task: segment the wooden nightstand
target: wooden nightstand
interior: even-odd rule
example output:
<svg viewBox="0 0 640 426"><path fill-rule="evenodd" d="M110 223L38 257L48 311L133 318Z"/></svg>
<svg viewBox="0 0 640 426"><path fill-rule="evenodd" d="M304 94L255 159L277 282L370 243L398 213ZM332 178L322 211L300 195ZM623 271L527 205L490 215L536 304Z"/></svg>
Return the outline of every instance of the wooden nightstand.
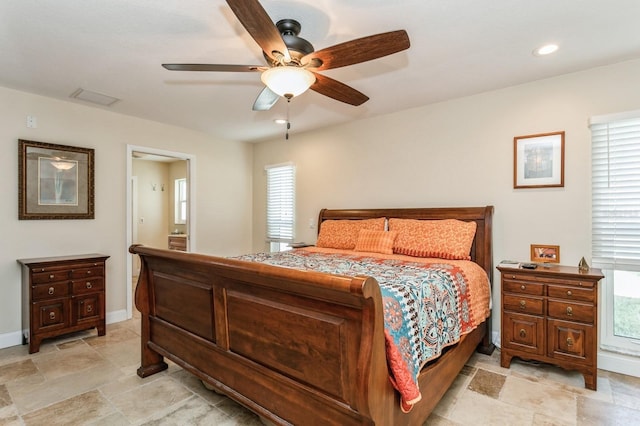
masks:
<svg viewBox="0 0 640 426"><path fill-rule="evenodd" d="M536 360L556 365L568 370L577 370L583 374L586 388L596 390L597 383L597 316L598 282L604 277L599 269L592 268L586 272L580 272L577 267L561 266L540 266L536 269L530 270L513 267L497 266L501 273L501 367L508 368L513 357Z"/></svg>
<svg viewBox="0 0 640 426"><path fill-rule="evenodd" d="M22 298L23 344L29 343L29 353L38 352L43 339L91 328L97 328L99 337L105 335L105 306L106 260L110 257L102 254L88 254L84 255L50 257L44 258L20 259L18 261L22 266Z"/></svg>

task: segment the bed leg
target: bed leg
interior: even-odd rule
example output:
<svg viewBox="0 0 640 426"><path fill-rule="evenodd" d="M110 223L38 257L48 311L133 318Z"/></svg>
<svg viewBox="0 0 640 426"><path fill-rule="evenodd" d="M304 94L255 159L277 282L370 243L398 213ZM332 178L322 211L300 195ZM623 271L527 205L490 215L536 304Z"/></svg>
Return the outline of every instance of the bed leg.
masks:
<svg viewBox="0 0 640 426"><path fill-rule="evenodd" d="M493 318L490 315L485 322L485 333L482 340L478 346L477 351L485 355L491 355L495 349L495 345L492 341L492 327L491 323Z"/></svg>
<svg viewBox="0 0 640 426"><path fill-rule="evenodd" d="M168 368L168 364L163 361L160 356L161 361L155 364L147 366L140 366L137 370L137 375L142 378L144 378L164 370Z"/></svg>
<svg viewBox="0 0 640 426"><path fill-rule="evenodd" d="M150 340L150 327L148 315L142 315L141 340L141 365L137 370L137 375L142 378L144 378L164 370L168 368L168 364L166 363L161 355L151 349L148 344Z"/></svg>
<svg viewBox="0 0 640 426"><path fill-rule="evenodd" d="M145 334L143 331L141 354L141 366L137 370L137 375L142 378L144 378L164 370L168 368L168 364L164 360L162 356L149 348L147 344L148 340L145 338Z"/></svg>

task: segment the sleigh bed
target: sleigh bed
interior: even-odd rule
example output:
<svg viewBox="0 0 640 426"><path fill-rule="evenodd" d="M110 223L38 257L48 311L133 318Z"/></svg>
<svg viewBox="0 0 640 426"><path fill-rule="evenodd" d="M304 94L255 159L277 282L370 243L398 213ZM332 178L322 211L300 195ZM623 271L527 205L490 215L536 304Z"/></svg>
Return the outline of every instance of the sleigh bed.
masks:
<svg viewBox="0 0 640 426"><path fill-rule="evenodd" d="M237 401L263 418L277 424L310 425L422 425L475 350L488 354L492 353L490 318L477 312L489 308L466 308L460 316L472 323L467 330L449 331L447 317L423 340L441 340L443 333L458 335L458 343L445 342L427 362L412 360L420 367L413 378L418 398L405 397L402 359L409 365L413 355L400 354L400 350L409 339L395 341L389 323L391 301L387 294L398 286L388 277L397 275L395 268L410 274L410 279L443 275L461 281L461 287L447 292L458 297L469 292L467 262L480 271L489 287L492 274L492 247L491 232L493 207L340 210L325 209L320 212L318 245L326 248L296 249L278 260L270 255L227 258L165 250L133 245L128 251L141 257L141 270L134 301L142 317L142 351L138 376L145 377L166 369L165 357L202 379L207 385ZM446 260L449 255L438 254L434 259L411 247L403 252L395 247L405 223L438 224L446 223L445 219L473 227L467 260ZM370 222L383 223L384 230L360 231L355 250L332 248L323 232L344 225L362 225ZM387 237L392 230L395 240L392 255L381 254L382 250L369 247L362 237L375 235L373 246L378 247L379 236ZM327 272L325 261L339 266L337 274ZM417 302L404 301L403 311ZM429 312L435 315L442 310L433 308ZM379 274L377 281L368 272Z"/></svg>

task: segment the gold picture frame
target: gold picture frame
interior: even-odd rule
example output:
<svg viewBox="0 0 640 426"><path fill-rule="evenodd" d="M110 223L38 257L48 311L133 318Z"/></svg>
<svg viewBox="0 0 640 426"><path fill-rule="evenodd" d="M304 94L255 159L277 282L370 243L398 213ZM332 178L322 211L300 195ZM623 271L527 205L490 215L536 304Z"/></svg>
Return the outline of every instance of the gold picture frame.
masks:
<svg viewBox="0 0 640 426"><path fill-rule="evenodd" d="M564 187L564 151L565 131L514 137L514 188L541 188Z"/></svg>
<svg viewBox="0 0 640 426"><path fill-rule="evenodd" d="M94 219L94 150L89 148L83 148L25 140L20 139L18 153L19 184L18 197L18 220L77 219Z"/></svg>
<svg viewBox="0 0 640 426"><path fill-rule="evenodd" d="M531 244L531 262L550 263L560 263L560 247L557 245L547 245Z"/></svg>

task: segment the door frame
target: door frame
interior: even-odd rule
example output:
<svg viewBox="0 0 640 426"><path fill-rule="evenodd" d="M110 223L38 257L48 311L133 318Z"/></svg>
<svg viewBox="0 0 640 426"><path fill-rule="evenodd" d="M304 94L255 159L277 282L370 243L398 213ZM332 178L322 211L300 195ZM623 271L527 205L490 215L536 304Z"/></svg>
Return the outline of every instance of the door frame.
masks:
<svg viewBox="0 0 640 426"><path fill-rule="evenodd" d="M195 156L191 154L164 150L148 147L127 144L126 181L126 249L127 257L125 274L126 292L127 320L133 317L133 287L132 282L133 260L133 255L127 252L132 243L133 239L133 196L132 192L133 164L133 153L136 152L148 154L165 156L187 161L187 230L188 240L187 247L188 251L196 251L196 241L195 232L196 228L195 201L195 187L196 165Z"/></svg>

